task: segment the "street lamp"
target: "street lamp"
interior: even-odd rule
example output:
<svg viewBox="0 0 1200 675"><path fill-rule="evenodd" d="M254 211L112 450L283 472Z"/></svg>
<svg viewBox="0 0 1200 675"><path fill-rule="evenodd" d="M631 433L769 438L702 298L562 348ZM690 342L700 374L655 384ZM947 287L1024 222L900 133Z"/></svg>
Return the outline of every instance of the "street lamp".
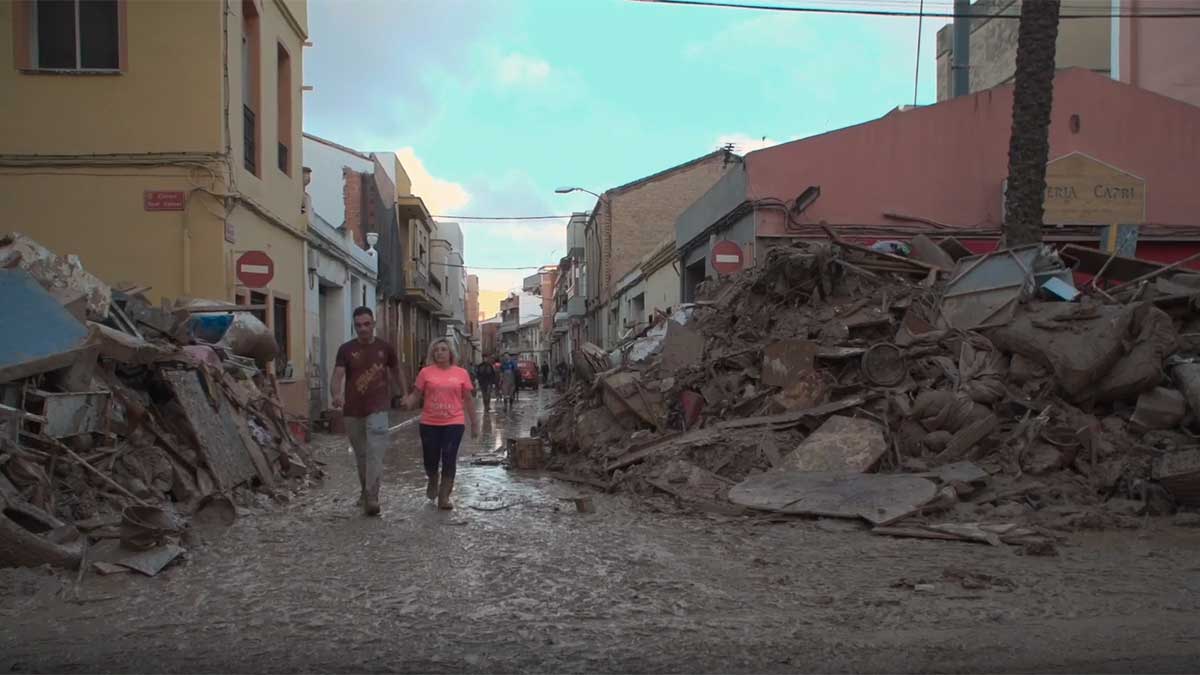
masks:
<svg viewBox="0 0 1200 675"><path fill-rule="evenodd" d="M567 194L578 191L587 193L592 195L599 199L603 199L602 196L590 190L580 187L558 187L554 191L559 194Z"/></svg>

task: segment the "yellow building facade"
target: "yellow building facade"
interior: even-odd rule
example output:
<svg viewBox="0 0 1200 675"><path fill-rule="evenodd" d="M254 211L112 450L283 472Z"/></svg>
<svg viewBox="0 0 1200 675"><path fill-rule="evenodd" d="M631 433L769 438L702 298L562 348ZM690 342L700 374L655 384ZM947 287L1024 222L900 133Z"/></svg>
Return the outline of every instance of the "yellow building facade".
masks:
<svg viewBox="0 0 1200 675"><path fill-rule="evenodd" d="M86 269L111 284L126 282L152 286L151 299L202 298L264 304L263 318L274 330L284 353L276 366L286 407L296 415L307 415L306 348L304 314L307 272L302 175L302 53L307 36L307 10L305 0L109 0L102 2L40 3L36 0L8 0L0 6L0 230L24 232L58 253L79 255ZM248 250L268 253L274 266L274 278L263 288L245 288L237 279L236 259Z"/></svg>

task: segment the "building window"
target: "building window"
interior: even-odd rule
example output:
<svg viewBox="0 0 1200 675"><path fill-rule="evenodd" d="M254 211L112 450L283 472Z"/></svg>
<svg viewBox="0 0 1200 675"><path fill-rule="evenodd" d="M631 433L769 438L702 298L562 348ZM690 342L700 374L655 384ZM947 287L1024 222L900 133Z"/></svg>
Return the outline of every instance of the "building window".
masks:
<svg viewBox="0 0 1200 675"><path fill-rule="evenodd" d="M282 44L277 44L277 91L278 167L284 174L291 175L290 160L290 148L292 133L292 70L289 54Z"/></svg>
<svg viewBox="0 0 1200 675"><path fill-rule="evenodd" d="M252 174L259 175L259 155L260 121L258 113L260 106L259 86L260 60L259 37L259 15L254 0L242 0L242 75L244 167Z"/></svg>
<svg viewBox="0 0 1200 675"><path fill-rule="evenodd" d="M274 297L272 308L272 316L273 320L272 327L275 339L279 347L279 351L276 361L276 373L282 377L292 377L288 370L290 360L289 337L289 301L279 297Z"/></svg>
<svg viewBox="0 0 1200 675"><path fill-rule="evenodd" d="M15 36L18 67L29 69L72 72L119 72L123 65L123 0L31 0L13 3Z"/></svg>
<svg viewBox="0 0 1200 675"><path fill-rule="evenodd" d="M268 323L267 314L265 307L268 306L268 295L255 291L251 291L249 296L250 300L249 305L259 305L264 307L264 309L257 309L250 312L266 325Z"/></svg>

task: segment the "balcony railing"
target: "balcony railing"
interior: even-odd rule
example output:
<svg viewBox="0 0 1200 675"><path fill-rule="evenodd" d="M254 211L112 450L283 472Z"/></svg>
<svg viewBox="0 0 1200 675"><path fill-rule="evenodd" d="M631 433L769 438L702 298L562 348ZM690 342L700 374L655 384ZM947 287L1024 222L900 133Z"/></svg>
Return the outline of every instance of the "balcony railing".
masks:
<svg viewBox="0 0 1200 675"><path fill-rule="evenodd" d="M244 158L245 168L252 173L257 174L256 157L256 117L255 112L245 105L243 107L243 126Z"/></svg>
<svg viewBox="0 0 1200 675"><path fill-rule="evenodd" d="M285 173L289 173L289 148L286 144L278 143L278 168Z"/></svg>

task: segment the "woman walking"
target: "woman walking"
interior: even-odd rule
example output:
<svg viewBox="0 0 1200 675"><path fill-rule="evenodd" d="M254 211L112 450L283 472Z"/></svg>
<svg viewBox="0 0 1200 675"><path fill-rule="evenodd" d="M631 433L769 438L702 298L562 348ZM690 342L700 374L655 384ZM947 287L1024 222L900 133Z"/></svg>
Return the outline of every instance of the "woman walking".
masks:
<svg viewBox="0 0 1200 675"><path fill-rule="evenodd" d="M427 500L437 500L438 508L448 510L453 508L450 498L455 478L458 452L466 424L470 422L472 439L478 438L470 376L467 371L457 365L457 357L450 343L444 338L431 343L427 358L427 364L416 377L415 388L404 400L405 406L410 409L422 404L420 427L424 467L428 479Z"/></svg>

